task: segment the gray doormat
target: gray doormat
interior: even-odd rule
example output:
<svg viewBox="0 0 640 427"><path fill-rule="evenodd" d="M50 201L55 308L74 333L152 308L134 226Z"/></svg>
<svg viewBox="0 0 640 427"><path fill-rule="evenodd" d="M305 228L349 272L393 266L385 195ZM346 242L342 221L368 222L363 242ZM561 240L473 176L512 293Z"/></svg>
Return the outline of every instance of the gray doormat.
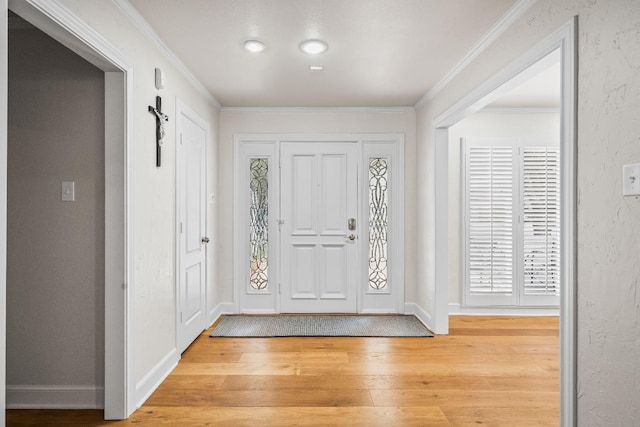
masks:
<svg viewBox="0 0 640 427"><path fill-rule="evenodd" d="M361 337L433 337L431 333L414 315L225 315L211 333L210 337L298 337L302 336Z"/></svg>

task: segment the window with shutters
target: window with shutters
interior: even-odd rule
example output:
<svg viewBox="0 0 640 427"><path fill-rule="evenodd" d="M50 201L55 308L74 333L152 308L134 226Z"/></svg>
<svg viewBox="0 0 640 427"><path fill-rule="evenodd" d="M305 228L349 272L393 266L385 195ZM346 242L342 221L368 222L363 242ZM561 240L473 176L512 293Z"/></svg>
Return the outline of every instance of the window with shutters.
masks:
<svg viewBox="0 0 640 427"><path fill-rule="evenodd" d="M464 158L464 198L465 306L553 306L559 304L559 266L560 247L559 151L558 147L526 142L516 139L476 139L465 141Z"/></svg>

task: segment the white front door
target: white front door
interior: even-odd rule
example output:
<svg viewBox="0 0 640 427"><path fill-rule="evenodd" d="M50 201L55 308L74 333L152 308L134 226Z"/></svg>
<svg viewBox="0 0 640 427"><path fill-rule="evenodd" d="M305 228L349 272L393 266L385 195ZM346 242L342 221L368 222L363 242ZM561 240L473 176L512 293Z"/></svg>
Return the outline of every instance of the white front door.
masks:
<svg viewBox="0 0 640 427"><path fill-rule="evenodd" d="M357 311L358 233L358 213L357 186L359 148L357 143L343 142L282 142L280 155L281 161L281 312L326 312L345 313Z"/></svg>
<svg viewBox="0 0 640 427"><path fill-rule="evenodd" d="M177 345L180 352L184 351L206 327L206 244L209 240L206 236L206 154L206 127L179 105L178 118L179 139L177 149L178 231L179 235L178 270L178 293Z"/></svg>

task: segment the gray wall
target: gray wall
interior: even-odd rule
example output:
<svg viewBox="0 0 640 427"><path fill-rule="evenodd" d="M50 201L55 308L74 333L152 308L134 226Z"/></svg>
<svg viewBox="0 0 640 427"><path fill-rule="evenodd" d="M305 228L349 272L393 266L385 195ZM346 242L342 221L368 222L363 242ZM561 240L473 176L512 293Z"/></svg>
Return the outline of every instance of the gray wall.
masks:
<svg viewBox="0 0 640 427"><path fill-rule="evenodd" d="M18 22L17 28L14 24L9 33L8 226L7 318L7 382L8 402L23 399L25 395L15 393L26 385L45 388L63 386L88 387L89 398L93 395L97 406L104 381L104 73L39 31L27 28ZM61 202L61 187L62 180L76 181L76 202Z"/></svg>

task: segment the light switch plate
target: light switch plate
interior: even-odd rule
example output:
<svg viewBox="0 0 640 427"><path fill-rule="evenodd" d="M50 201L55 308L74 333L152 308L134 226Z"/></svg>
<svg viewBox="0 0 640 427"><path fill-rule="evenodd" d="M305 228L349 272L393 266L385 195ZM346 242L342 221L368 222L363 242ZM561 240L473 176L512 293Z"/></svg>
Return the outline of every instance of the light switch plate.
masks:
<svg viewBox="0 0 640 427"><path fill-rule="evenodd" d="M61 200L63 201L67 201L74 202L75 200L75 182L73 181L62 181L61 190Z"/></svg>
<svg viewBox="0 0 640 427"><path fill-rule="evenodd" d="M623 196L640 196L640 163L633 164L629 164L623 165Z"/></svg>

